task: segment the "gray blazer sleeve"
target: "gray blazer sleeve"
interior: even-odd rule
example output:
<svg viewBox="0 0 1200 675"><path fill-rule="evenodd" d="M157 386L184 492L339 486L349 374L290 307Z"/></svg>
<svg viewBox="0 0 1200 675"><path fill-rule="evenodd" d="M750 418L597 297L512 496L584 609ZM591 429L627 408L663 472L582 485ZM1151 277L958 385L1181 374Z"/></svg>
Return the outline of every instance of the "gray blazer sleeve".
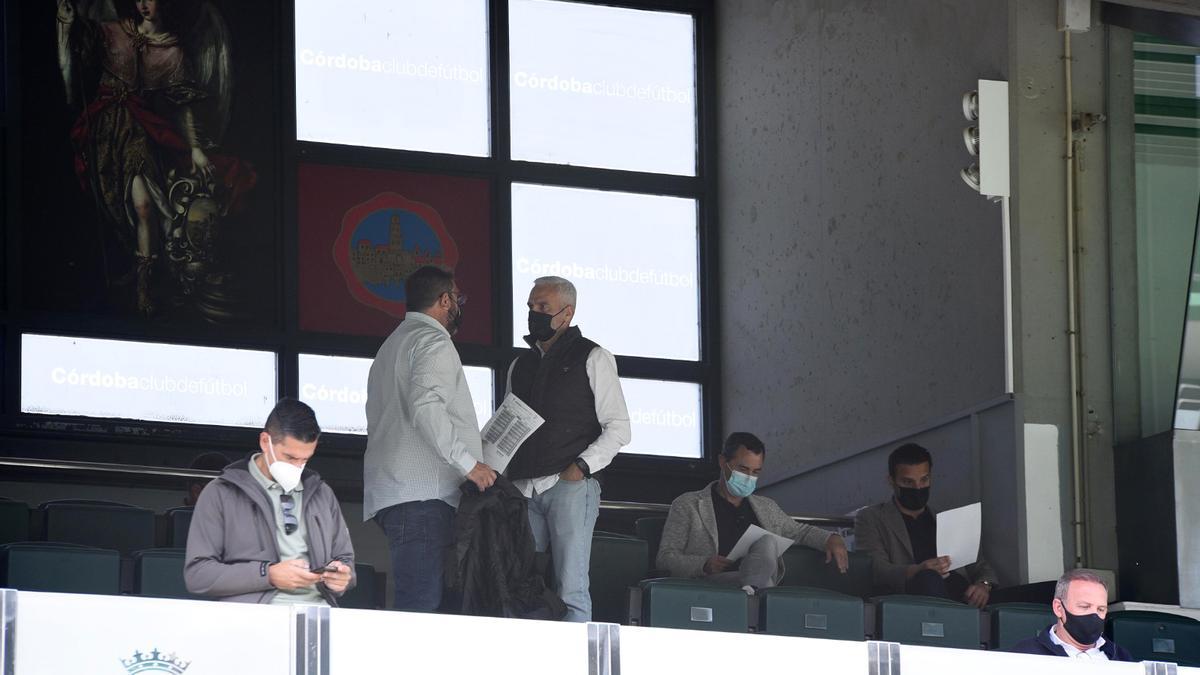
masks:
<svg viewBox="0 0 1200 675"><path fill-rule="evenodd" d="M908 563L892 561L886 546L886 530L884 522L876 508L868 508L859 512L855 519L855 546L856 550L868 553L872 560L874 583L877 589L890 593L903 593L906 584Z"/></svg>
<svg viewBox="0 0 1200 675"><path fill-rule="evenodd" d="M975 564L966 567L967 575L968 580L972 583L989 582L994 586L998 584L998 577L983 556L981 552Z"/></svg>
<svg viewBox="0 0 1200 675"><path fill-rule="evenodd" d="M709 557L716 554L716 550L709 555L684 553L694 528L701 528L695 508L685 502L686 495L675 500L671 505L656 558L656 566L667 570L672 577L698 578L705 575L703 568ZM707 532L700 531L694 534L698 537L708 538Z"/></svg>
<svg viewBox="0 0 1200 675"><path fill-rule="evenodd" d="M773 500L766 499L762 501L769 515L770 522L763 524L763 528L791 539L797 543L807 547L819 550L824 550L826 543L833 533L829 531L807 524L798 523L784 512Z"/></svg>
<svg viewBox="0 0 1200 675"><path fill-rule="evenodd" d="M184 578L187 589L193 594L216 598L273 590L265 571L264 562L269 565L271 561L241 561L228 563L224 562L224 533L226 525L223 512L220 481L212 481L202 492L197 502L190 525L185 557Z"/></svg>

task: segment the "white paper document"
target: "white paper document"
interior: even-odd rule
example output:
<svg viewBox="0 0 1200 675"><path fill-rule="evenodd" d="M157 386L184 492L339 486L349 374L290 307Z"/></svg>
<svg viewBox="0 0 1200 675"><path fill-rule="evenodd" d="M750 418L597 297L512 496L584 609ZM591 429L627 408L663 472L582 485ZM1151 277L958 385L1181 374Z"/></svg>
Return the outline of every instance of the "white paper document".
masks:
<svg viewBox="0 0 1200 675"><path fill-rule="evenodd" d="M503 472L513 455L523 442L544 423L544 419L519 398L510 392L481 431L483 456L483 462L499 473Z"/></svg>
<svg viewBox="0 0 1200 675"><path fill-rule="evenodd" d="M937 514L937 556L950 556L951 570L957 569L976 562L979 550L981 531L981 503L976 503Z"/></svg>
<svg viewBox="0 0 1200 675"><path fill-rule="evenodd" d="M771 538L775 547L775 558L780 555L795 542L791 539L772 533L756 525L750 525L726 557L732 561L736 561L745 556L753 545L765 536Z"/></svg>

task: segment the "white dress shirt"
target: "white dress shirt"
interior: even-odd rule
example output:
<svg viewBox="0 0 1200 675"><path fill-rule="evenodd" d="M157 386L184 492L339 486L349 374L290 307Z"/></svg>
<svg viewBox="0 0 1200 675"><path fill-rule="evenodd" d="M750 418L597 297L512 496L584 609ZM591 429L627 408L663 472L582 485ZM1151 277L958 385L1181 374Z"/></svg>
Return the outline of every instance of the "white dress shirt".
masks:
<svg viewBox="0 0 1200 675"><path fill-rule="evenodd" d="M366 407L368 437L364 463L364 521L383 509L399 503L439 499L457 508L460 496L457 489L482 455L479 425L460 359L447 330L434 318L421 312L408 312L400 325L382 345L370 369Z"/></svg>
<svg viewBox="0 0 1200 675"><path fill-rule="evenodd" d="M1108 661L1108 656L1100 649L1105 643L1105 638L1101 636L1093 647L1086 650L1081 650L1074 646L1063 641L1057 634L1057 625L1048 630L1050 639L1053 643L1062 647L1069 658L1075 658Z"/></svg>
<svg viewBox="0 0 1200 675"><path fill-rule="evenodd" d="M593 394L597 419L601 427L601 433L580 455L593 474L607 467L623 446L627 445L631 439L630 419L620 382L614 356L607 350L598 346L590 352L585 364L586 373ZM542 477L515 480L514 485L527 497L543 493L552 488L559 480L558 473ZM511 392L511 378L516 359L508 370L506 392ZM534 346L540 351L540 346Z"/></svg>

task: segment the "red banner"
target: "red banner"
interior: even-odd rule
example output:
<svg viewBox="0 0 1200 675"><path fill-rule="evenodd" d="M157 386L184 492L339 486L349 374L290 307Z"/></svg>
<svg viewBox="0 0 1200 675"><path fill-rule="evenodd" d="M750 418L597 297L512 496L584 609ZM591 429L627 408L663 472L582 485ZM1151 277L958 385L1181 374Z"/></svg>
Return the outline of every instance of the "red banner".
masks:
<svg viewBox="0 0 1200 675"><path fill-rule="evenodd" d="M298 173L299 211L299 313L301 330L343 334L388 335L405 315L404 278L422 265L431 264L454 268L459 289L470 298L456 340L489 345L492 339L490 209L489 184L486 179L319 165L300 165Z"/></svg>

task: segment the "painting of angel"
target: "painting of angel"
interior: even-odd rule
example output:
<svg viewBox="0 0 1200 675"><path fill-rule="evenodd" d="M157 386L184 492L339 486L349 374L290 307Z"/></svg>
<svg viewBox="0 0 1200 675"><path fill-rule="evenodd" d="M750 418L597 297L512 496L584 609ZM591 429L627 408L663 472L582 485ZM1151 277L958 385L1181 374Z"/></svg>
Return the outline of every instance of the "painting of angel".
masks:
<svg viewBox="0 0 1200 675"><path fill-rule="evenodd" d="M238 294L238 259L228 254L237 238L232 222L258 190L259 173L251 162L223 148L235 93L234 46L222 12L208 0L56 0L57 68L71 120L66 134L69 139L71 168L80 191L88 196L97 249L103 283L128 313L144 317L161 316L185 306L194 314L215 323L233 321L247 310Z"/></svg>

